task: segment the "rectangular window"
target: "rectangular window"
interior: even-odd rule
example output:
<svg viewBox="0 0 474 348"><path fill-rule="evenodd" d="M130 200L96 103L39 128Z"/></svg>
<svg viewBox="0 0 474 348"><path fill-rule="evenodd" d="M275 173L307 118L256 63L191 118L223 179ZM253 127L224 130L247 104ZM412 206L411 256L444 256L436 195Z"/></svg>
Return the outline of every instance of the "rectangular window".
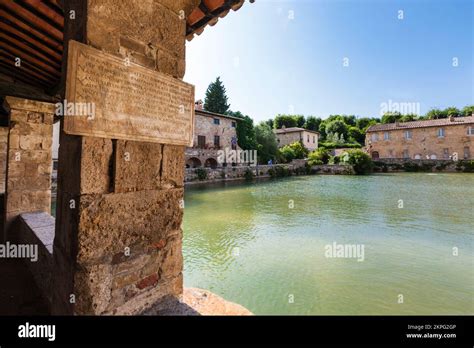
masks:
<svg viewBox="0 0 474 348"><path fill-rule="evenodd" d="M237 139L236 137L232 137L231 142L231 146L232 150L237 150Z"/></svg>
<svg viewBox="0 0 474 348"><path fill-rule="evenodd" d="M439 127L438 132L437 134L439 138L441 138L445 137L445 132L444 128L440 128Z"/></svg>
<svg viewBox="0 0 474 348"><path fill-rule="evenodd" d="M315 143L315 136L313 136L313 143Z"/></svg>
<svg viewBox="0 0 474 348"><path fill-rule="evenodd" d="M198 147L201 148L205 148L206 141L206 137L204 136L198 135Z"/></svg>
<svg viewBox="0 0 474 348"><path fill-rule="evenodd" d="M412 139L412 131L405 131L405 139Z"/></svg>
<svg viewBox="0 0 474 348"><path fill-rule="evenodd" d="M449 150L448 148L444 148L443 151L444 160L445 159L449 159Z"/></svg>
<svg viewBox="0 0 474 348"><path fill-rule="evenodd" d="M214 146L219 147L220 147L220 136L216 135L214 137Z"/></svg>
<svg viewBox="0 0 474 348"><path fill-rule="evenodd" d="M236 128L236 122L234 121L232 121L231 126L232 128Z"/></svg>
<svg viewBox="0 0 474 348"><path fill-rule="evenodd" d="M390 133L388 132L384 132L384 140L390 140Z"/></svg>
<svg viewBox="0 0 474 348"><path fill-rule="evenodd" d="M468 147L464 147L464 159L469 159L470 157L470 148Z"/></svg>
<svg viewBox="0 0 474 348"><path fill-rule="evenodd" d="M467 130L467 135L472 136L474 135L474 127L470 126L469 126Z"/></svg>
<svg viewBox="0 0 474 348"><path fill-rule="evenodd" d="M409 154L408 149L404 149L406 150L403 150L403 158L410 158Z"/></svg>
<svg viewBox="0 0 474 348"><path fill-rule="evenodd" d="M215 125L220 125L220 119L216 118L215 119L214 117L213 122Z"/></svg>
<svg viewBox="0 0 474 348"><path fill-rule="evenodd" d="M308 133L307 137L307 141L309 144L310 140L310 137Z"/></svg>
<svg viewBox="0 0 474 348"><path fill-rule="evenodd" d="M377 133L373 133L371 137L372 141L373 142L379 141L378 140L378 135Z"/></svg>

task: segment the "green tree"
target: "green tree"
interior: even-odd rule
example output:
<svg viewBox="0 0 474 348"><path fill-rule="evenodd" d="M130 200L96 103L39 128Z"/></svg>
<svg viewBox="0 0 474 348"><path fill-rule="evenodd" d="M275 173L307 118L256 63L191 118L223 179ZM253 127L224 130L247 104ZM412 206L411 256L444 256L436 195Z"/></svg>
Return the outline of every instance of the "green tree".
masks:
<svg viewBox="0 0 474 348"><path fill-rule="evenodd" d="M364 132L368 129L367 128L376 123L379 122L378 120L373 118L364 117L362 118L358 118L356 122L356 127L360 129L363 133Z"/></svg>
<svg viewBox="0 0 474 348"><path fill-rule="evenodd" d="M274 127L274 120L272 119L267 119L269 120L265 121L270 127L271 128L273 129Z"/></svg>
<svg viewBox="0 0 474 348"><path fill-rule="evenodd" d="M321 118L319 118L312 116L310 116L306 118L306 121L303 127L303 128L314 131L319 131L319 127L322 121Z"/></svg>
<svg viewBox="0 0 474 348"><path fill-rule="evenodd" d="M294 150L288 145L286 145L284 146L278 150L278 156L279 162L286 163L290 162L297 157Z"/></svg>
<svg viewBox="0 0 474 348"><path fill-rule="evenodd" d="M290 148L294 151L295 157L295 159L303 159L308 155L308 151L299 140L293 143L288 145L285 145Z"/></svg>
<svg viewBox="0 0 474 348"><path fill-rule="evenodd" d="M223 114L226 114L228 111L230 106L228 103L228 99L226 94L226 90L222 82L218 76L216 80L209 85L206 92L204 104L204 109L207 111Z"/></svg>
<svg viewBox="0 0 474 348"><path fill-rule="evenodd" d="M365 174L371 172L373 167L373 163L372 160L368 154L362 150L358 149L351 149L342 154L341 157L344 163L352 165L356 174Z"/></svg>
<svg viewBox="0 0 474 348"><path fill-rule="evenodd" d="M339 136L343 136L344 139L347 139L348 131L348 127L344 121L340 119L336 119L326 124L325 131L326 135L331 134L329 133L335 134L336 132Z"/></svg>
<svg viewBox="0 0 474 348"><path fill-rule="evenodd" d="M414 114L404 114L406 115L402 115L401 119L400 117L400 122L405 122L414 121L418 119L418 115Z"/></svg>
<svg viewBox="0 0 474 348"><path fill-rule="evenodd" d="M462 115L466 116L470 116L474 114L474 105L470 105L472 106L465 106L462 110Z"/></svg>
<svg viewBox="0 0 474 348"><path fill-rule="evenodd" d="M381 119L381 123L386 124L390 123L394 123L398 121L402 118L402 115L398 112L385 112Z"/></svg>
<svg viewBox="0 0 474 348"><path fill-rule="evenodd" d="M230 111L228 114L235 117L240 118L237 122L236 130L238 142L239 147L245 150L252 150L256 149L256 144L255 131L254 126L253 119L246 115L244 115L239 111L234 112Z"/></svg>
<svg viewBox="0 0 474 348"><path fill-rule="evenodd" d="M446 110L442 110L435 108L434 108L429 111L428 112L425 117L427 119L437 119L446 118L448 117L446 112L444 111Z"/></svg>
<svg viewBox="0 0 474 348"><path fill-rule="evenodd" d="M444 113L446 113L447 117L457 117L461 116L461 112L458 108L454 107L449 107L444 110Z"/></svg>
<svg viewBox="0 0 474 348"><path fill-rule="evenodd" d="M310 165L314 165L327 164L330 158L330 154L328 150L320 148L312 152L308 155L308 164Z"/></svg>
<svg viewBox="0 0 474 348"><path fill-rule="evenodd" d="M349 127L348 132L349 140L353 142L356 142L362 145L365 143L365 132L364 132L357 127L351 126L353 127Z"/></svg>
<svg viewBox="0 0 474 348"><path fill-rule="evenodd" d="M270 128L268 124L264 122L260 122L255 128L255 132L257 145L258 157L259 163L266 164L270 159L275 160L278 150L277 140L272 128Z"/></svg>
<svg viewBox="0 0 474 348"><path fill-rule="evenodd" d="M287 128L293 127L297 127L298 125L296 118L291 115L279 114L275 117L274 122L274 127L275 129L279 129L283 127L284 126Z"/></svg>
<svg viewBox="0 0 474 348"><path fill-rule="evenodd" d="M340 118L346 125L351 126L356 126L356 123L357 119L355 115L341 115Z"/></svg>
<svg viewBox="0 0 474 348"><path fill-rule="evenodd" d="M292 117L294 118L296 122L296 126L302 128L304 125L306 121L304 116L302 115L293 115Z"/></svg>

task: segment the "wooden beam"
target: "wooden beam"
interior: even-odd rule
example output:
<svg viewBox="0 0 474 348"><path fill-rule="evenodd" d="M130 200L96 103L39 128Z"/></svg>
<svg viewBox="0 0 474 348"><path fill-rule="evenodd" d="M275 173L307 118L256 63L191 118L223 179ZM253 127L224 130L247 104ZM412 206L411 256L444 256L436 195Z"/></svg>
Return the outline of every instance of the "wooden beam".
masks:
<svg viewBox="0 0 474 348"><path fill-rule="evenodd" d="M57 87L50 92L53 94L59 94L63 99L65 96L65 90L67 71L68 44L70 40L77 41L81 43L86 43L87 37L87 1L83 0L61 0L64 11L64 27L63 56L61 72L61 80ZM74 11L74 20L70 15L71 11Z"/></svg>

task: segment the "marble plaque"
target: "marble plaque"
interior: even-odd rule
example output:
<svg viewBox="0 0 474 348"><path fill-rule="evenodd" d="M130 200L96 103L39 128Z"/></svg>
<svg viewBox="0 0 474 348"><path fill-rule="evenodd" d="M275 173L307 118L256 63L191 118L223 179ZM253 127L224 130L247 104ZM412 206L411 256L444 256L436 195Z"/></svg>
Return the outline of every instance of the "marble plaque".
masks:
<svg viewBox="0 0 474 348"><path fill-rule="evenodd" d="M70 40L69 45L66 99L63 103L64 117L64 131L68 134L150 142L178 145L192 146L194 122L194 86L162 73L146 68L80 43Z"/></svg>

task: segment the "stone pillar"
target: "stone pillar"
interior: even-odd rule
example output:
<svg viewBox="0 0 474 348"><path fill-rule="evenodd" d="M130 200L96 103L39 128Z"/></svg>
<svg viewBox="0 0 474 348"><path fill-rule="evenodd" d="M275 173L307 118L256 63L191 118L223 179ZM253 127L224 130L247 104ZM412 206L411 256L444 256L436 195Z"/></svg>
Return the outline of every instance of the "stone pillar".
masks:
<svg viewBox="0 0 474 348"><path fill-rule="evenodd" d="M9 129L6 127L0 127L0 194L3 194L5 192L6 176L6 165L7 155L8 137Z"/></svg>
<svg viewBox="0 0 474 348"><path fill-rule="evenodd" d="M178 298L183 293L182 264L182 232L181 227L184 172L184 146L69 135L61 131L58 176L58 205L54 248L55 270L53 301L53 314L138 314L170 298ZM184 1L132 0L118 2L114 0L87 0L87 13L86 44L148 68L182 79L184 72L185 33L186 23L182 10L189 13L199 1L193 0Z"/></svg>
<svg viewBox="0 0 474 348"><path fill-rule="evenodd" d="M55 108L54 104L11 97L6 97L5 101L10 110L10 124L8 138L8 144L6 174L5 205L4 222L5 240L15 240L16 227L15 222L20 213L40 211L51 213L51 182L52 160L52 140L53 118Z"/></svg>

